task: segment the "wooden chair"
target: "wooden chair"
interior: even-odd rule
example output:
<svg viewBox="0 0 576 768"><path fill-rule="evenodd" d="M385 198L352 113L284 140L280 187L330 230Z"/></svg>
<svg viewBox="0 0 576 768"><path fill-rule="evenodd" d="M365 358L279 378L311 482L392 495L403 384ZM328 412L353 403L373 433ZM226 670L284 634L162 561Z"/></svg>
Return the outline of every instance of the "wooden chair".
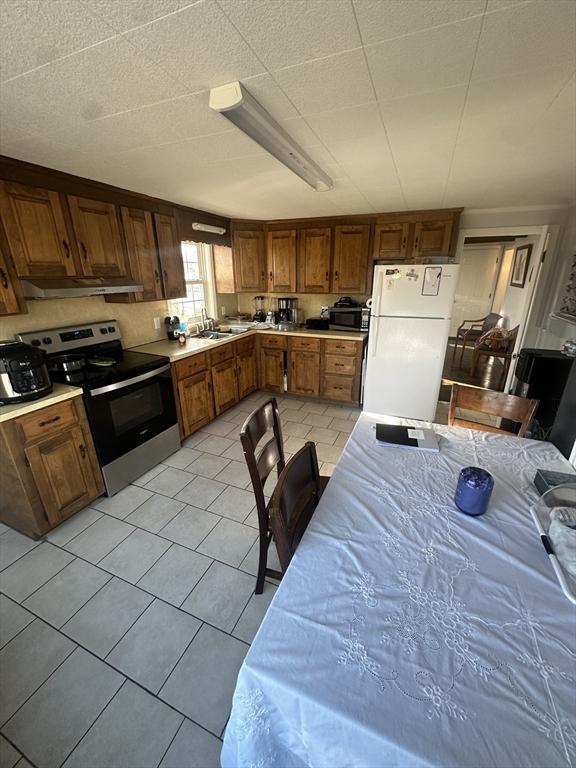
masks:
<svg viewBox="0 0 576 768"><path fill-rule="evenodd" d="M270 523L283 572L285 572L297 547L316 508L329 478L320 477L315 445L313 442L307 442L289 461L280 476L270 503Z"/></svg>
<svg viewBox="0 0 576 768"><path fill-rule="evenodd" d="M470 375L474 376L476 372L476 367L481 356L501 358L504 362L503 368L498 385L500 389L504 387L511 361L519 329L519 325L510 331L507 339L502 341L501 346L496 348L487 344L486 346L478 346L474 348L470 370Z"/></svg>
<svg viewBox="0 0 576 768"><path fill-rule="evenodd" d="M458 329L455 339L452 361L454 361L459 341L462 342L460 361L460 367L462 367L464 352L468 342L476 342L482 335L496 326L502 317L499 313L490 313L484 317L474 320L464 320Z"/></svg>
<svg viewBox="0 0 576 768"><path fill-rule="evenodd" d="M267 568L267 555L272 535L269 523L269 506L266 502L264 494L264 485L272 472L276 467L279 477L285 466L283 440L276 398L272 398L251 413L241 428L240 438L255 497L259 524L259 561L255 592L260 595L263 591L265 575L278 579L282 576L280 572ZM258 449L259 442L267 433L271 433L269 439Z"/></svg>
<svg viewBox="0 0 576 768"><path fill-rule="evenodd" d="M458 426L485 431L514 435L518 437L523 437L529 427L539 403L538 399L529 399L494 391L453 384L449 411L448 422L449 426ZM456 416L456 408L474 411L502 418L519 423L520 427L517 433L488 425L463 419Z"/></svg>

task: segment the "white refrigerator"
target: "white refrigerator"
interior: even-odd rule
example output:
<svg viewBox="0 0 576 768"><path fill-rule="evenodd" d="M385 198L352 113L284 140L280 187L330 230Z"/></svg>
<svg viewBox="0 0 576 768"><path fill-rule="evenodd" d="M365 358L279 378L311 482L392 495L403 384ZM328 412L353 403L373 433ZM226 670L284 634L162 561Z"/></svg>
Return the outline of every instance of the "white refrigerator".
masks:
<svg viewBox="0 0 576 768"><path fill-rule="evenodd" d="M434 421L459 270L459 265L392 265L375 265L364 395L364 410L378 414Z"/></svg>

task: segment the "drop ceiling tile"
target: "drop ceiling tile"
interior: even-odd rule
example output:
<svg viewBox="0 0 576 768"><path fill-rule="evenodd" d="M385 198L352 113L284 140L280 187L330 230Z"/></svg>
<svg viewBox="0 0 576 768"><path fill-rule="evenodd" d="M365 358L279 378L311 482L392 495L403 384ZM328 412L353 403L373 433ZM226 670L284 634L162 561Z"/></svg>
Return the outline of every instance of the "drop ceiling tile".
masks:
<svg viewBox="0 0 576 768"><path fill-rule="evenodd" d="M91 16L78 0L60 0L50 3L26 0L3 0L0 4L0 29L2 33L3 42L0 46L0 72L3 81L111 37L115 34L105 22Z"/></svg>
<svg viewBox="0 0 576 768"><path fill-rule="evenodd" d="M359 47L361 43L350 2L346 0L253 0L218 0L220 6L266 66L273 69L289 66Z"/></svg>
<svg viewBox="0 0 576 768"><path fill-rule="evenodd" d="M184 85L186 92L191 93L263 73L265 69L229 21L212 0L206 0L182 11L125 34L125 39L141 53Z"/></svg>
<svg viewBox="0 0 576 768"><path fill-rule="evenodd" d="M276 81L295 105L302 115L307 115L368 102L374 100L374 94L362 50L347 52L293 67L277 70L273 74Z"/></svg>
<svg viewBox="0 0 576 768"><path fill-rule="evenodd" d="M3 85L0 91L0 108L4 115L8 115L11 128L26 134L48 133L73 125L80 126L99 117L181 95L184 89L140 55L123 38L117 37L111 40L27 74Z"/></svg>
<svg viewBox="0 0 576 768"><path fill-rule="evenodd" d="M447 24L471 17L484 14L485 0L409 0L354 0L354 6L364 44L376 43L403 35L408 35L421 30Z"/></svg>
<svg viewBox="0 0 576 768"><path fill-rule="evenodd" d="M89 0L88 5L89 11L103 19L118 32L122 33L134 28L151 22L155 20L176 12L202 0Z"/></svg>
<svg viewBox="0 0 576 768"><path fill-rule="evenodd" d="M565 66L568 71L573 71L576 66L576 3L570 0L545 1L514 6L500 12L486 15L471 79L477 80L531 71L559 65Z"/></svg>
<svg viewBox="0 0 576 768"><path fill-rule="evenodd" d="M340 142L354 139L359 141L365 138L374 137L383 137L383 127L377 102L345 108L308 116L307 121L318 137L329 146L331 142Z"/></svg>
<svg viewBox="0 0 576 768"><path fill-rule="evenodd" d="M379 102L395 98L450 86L464 84L468 82L473 61L475 48L481 27L481 17L468 20L375 45L366 48L368 62Z"/></svg>

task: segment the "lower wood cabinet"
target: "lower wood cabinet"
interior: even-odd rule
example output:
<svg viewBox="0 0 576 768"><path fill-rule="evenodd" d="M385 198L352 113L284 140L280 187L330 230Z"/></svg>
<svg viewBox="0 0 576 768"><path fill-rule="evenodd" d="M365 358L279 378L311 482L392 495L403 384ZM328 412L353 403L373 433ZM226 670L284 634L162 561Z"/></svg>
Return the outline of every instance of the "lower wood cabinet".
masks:
<svg viewBox="0 0 576 768"><path fill-rule="evenodd" d="M214 398L214 406L216 415L220 414L238 402L238 390L236 360L232 358L216 365L212 367L212 382Z"/></svg>
<svg viewBox="0 0 576 768"><path fill-rule="evenodd" d="M0 500L0 519L9 525L37 538L83 508L104 492L104 486L82 400L78 397L5 422L0 425L0 483L4 489L11 488L10 494L2 494Z"/></svg>
<svg viewBox="0 0 576 768"><path fill-rule="evenodd" d="M177 392L181 418L180 422L182 437L187 437L214 419L214 411L211 376L209 371L204 371L187 377L177 382Z"/></svg>

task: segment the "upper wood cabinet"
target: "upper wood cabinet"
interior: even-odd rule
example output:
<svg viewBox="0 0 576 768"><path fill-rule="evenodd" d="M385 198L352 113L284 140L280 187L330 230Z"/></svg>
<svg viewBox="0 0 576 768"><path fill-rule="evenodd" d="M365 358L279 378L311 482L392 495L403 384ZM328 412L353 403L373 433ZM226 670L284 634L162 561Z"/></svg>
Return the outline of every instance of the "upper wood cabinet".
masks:
<svg viewBox="0 0 576 768"><path fill-rule="evenodd" d="M1 219L0 220L0 315L6 315L26 313L27 309L26 303L22 297L20 290L20 286L14 272L10 257L9 249Z"/></svg>
<svg viewBox="0 0 576 768"><path fill-rule="evenodd" d="M260 230L235 230L233 236L233 250L236 290L240 292L255 291L266 291L266 283L264 241L264 233Z"/></svg>
<svg viewBox="0 0 576 768"><path fill-rule="evenodd" d="M15 183L2 181L0 185L0 212L17 272L20 277L55 277L73 275L77 272L70 236L66 227L60 195L56 192Z"/></svg>
<svg viewBox="0 0 576 768"><path fill-rule="evenodd" d="M417 222L414 226L414 237L412 251L412 257L414 261L418 261L421 257L438 256L443 256L449 254L453 224L453 218L442 220L434 220Z"/></svg>
<svg viewBox="0 0 576 768"><path fill-rule="evenodd" d="M331 228L326 226L321 228L305 228L300 230L299 236L298 259L298 275L297 288L299 292L320 293L327 293L330 289L330 274Z"/></svg>
<svg viewBox="0 0 576 768"><path fill-rule="evenodd" d="M181 241L175 216L155 213L154 218L162 278L163 288L163 294L165 298L178 298L186 296L186 286L182 252Z"/></svg>
<svg viewBox="0 0 576 768"><path fill-rule="evenodd" d="M68 200L75 236L79 251L81 268L83 275L110 277L126 275L127 270L116 206L114 204L68 195Z"/></svg>
<svg viewBox="0 0 576 768"><path fill-rule="evenodd" d="M393 223L384 223L375 225L373 256L374 260L403 260L407 258L408 254L408 241L410 229L410 223L406 222L397 222Z"/></svg>
<svg viewBox="0 0 576 768"><path fill-rule="evenodd" d="M368 254L370 231L370 225L363 225L336 226L334 233L334 259L332 277L332 289L333 293L350 294L361 294L365 292L368 263Z"/></svg>
<svg viewBox="0 0 576 768"><path fill-rule="evenodd" d="M162 288L151 213L137 209L122 207L121 213L128 254L131 277L144 285L143 292L135 293L133 298L137 301L143 301L158 300L162 298Z"/></svg>
<svg viewBox="0 0 576 768"><path fill-rule="evenodd" d="M225 246L215 245L213 248L214 268L215 282L216 292L220 294L234 294L236 291L234 275L233 258L232 248Z"/></svg>
<svg viewBox="0 0 576 768"><path fill-rule="evenodd" d="M290 293L297 291L296 268L296 252L297 232L294 228L289 230L269 231L267 239L268 291L274 293L286 292Z"/></svg>

